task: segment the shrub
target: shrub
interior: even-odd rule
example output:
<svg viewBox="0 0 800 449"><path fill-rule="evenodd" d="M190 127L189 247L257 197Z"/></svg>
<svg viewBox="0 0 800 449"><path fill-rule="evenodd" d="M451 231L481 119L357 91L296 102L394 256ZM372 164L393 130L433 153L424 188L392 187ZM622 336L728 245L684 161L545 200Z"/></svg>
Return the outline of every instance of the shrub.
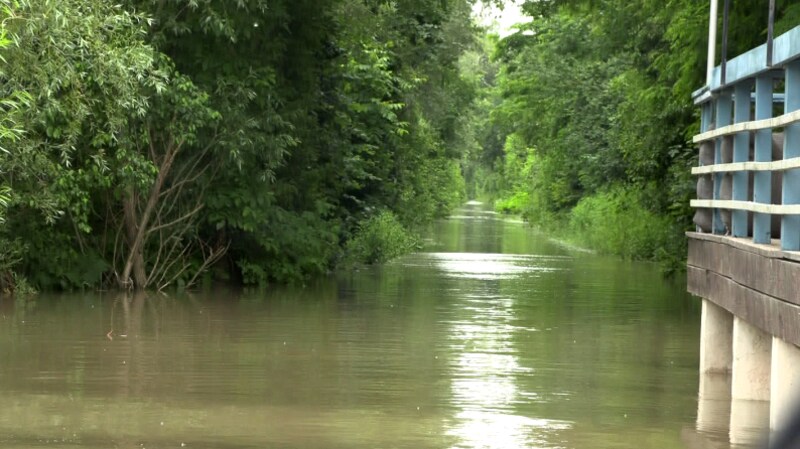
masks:
<svg viewBox="0 0 800 449"><path fill-rule="evenodd" d="M643 206L642 190L625 186L615 186L607 190L581 199L569 215L569 229L580 242L601 252L618 255L629 259L660 260L665 257L665 251L675 247L675 239L680 240L680 233L668 217L657 215Z"/></svg>
<svg viewBox="0 0 800 449"><path fill-rule="evenodd" d="M352 238L345 244L345 263L350 265L359 263L368 264L382 263L402 255L413 251L419 247L419 239L405 228L391 211L383 211L361 222Z"/></svg>
<svg viewBox="0 0 800 449"><path fill-rule="evenodd" d="M522 190L524 191L516 191L509 197L496 200L494 207L496 211L506 214L523 214L529 205L530 201L531 201L529 192Z"/></svg>

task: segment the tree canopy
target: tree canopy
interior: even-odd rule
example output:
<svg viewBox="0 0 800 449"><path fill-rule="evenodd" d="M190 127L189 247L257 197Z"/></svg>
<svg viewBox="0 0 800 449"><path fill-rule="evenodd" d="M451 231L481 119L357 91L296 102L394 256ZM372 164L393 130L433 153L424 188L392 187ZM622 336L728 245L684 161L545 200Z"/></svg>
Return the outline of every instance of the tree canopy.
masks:
<svg viewBox="0 0 800 449"><path fill-rule="evenodd" d="M458 110L473 98L457 71L460 55L475 44L477 29L471 19L470 1L408 0L390 2L366 0L130 1L115 5L97 0L2 0L0 96L3 100L0 164L0 270L6 290L21 276L38 288L61 288L113 285L129 288L159 288L196 283L201 275L247 283L301 281L326 272L346 257L344 245L373 223L396 223L407 233L446 213L464 198L459 151L454 144L459 134Z"/></svg>
<svg viewBox="0 0 800 449"><path fill-rule="evenodd" d="M521 6L533 20L502 40L474 23L473 0L130 0L114 4L99 0L0 0L0 291L26 285L50 290L106 286L157 289L194 285L205 279L239 283L302 282L348 264L380 262L415 247L415 234L469 197L488 197L501 210L522 213L533 224L570 228L589 243L632 258L682 258L682 231L688 226L694 149L688 142L699 121L689 93L703 84L707 5L689 0L527 0ZM735 2L731 12L730 55L754 47L765 39L767 10L759 1ZM778 2L778 33L800 21L800 7L783 0Z"/></svg>
<svg viewBox="0 0 800 449"><path fill-rule="evenodd" d="M498 72L491 94L496 105L484 127L489 130L482 143L485 156L481 161L485 175L475 189L497 199L498 208L524 214L530 221L551 228L566 229L582 243L627 257L666 260L673 268L682 266L685 253L683 232L691 228L689 201L694 194L694 181L690 176L690 167L696 164L696 150L689 140L698 131L699 112L691 102L691 93L704 85L708 16L708 3L685 0L527 0L522 7L534 20L493 48ZM730 10L729 59L766 41L768 7L761 1L736 1ZM799 24L798 5L778 0L776 29L779 33Z"/></svg>

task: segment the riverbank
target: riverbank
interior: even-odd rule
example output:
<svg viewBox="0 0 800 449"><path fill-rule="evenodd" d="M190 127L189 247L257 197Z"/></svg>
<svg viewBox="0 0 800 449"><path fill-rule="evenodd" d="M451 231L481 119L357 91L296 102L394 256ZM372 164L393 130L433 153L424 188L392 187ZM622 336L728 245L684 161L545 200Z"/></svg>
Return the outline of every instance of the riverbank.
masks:
<svg viewBox="0 0 800 449"><path fill-rule="evenodd" d="M630 189L617 188L582 198L575 207L559 212L542 213L531 205L502 200L496 202L495 211L520 216L531 226L559 241L563 241L573 246L619 257L623 259L656 262L667 276L685 270L687 244L684 224L672 217L655 213L642 206L640 196Z"/></svg>
<svg viewBox="0 0 800 449"><path fill-rule="evenodd" d="M401 1L378 7L359 0L277 0L266 2L194 1L189 15L183 2L108 2L96 0L0 1L0 58L3 68L0 96L0 292L23 288L26 284L43 291L95 289L152 290L189 287L208 277L249 285L302 283L329 272L344 259L376 263L412 243L404 230L416 230L462 203L465 189L460 166L467 149L461 138L470 124L455 118L473 103L477 84L461 78L459 59L485 32L472 21L472 2L461 0Z"/></svg>

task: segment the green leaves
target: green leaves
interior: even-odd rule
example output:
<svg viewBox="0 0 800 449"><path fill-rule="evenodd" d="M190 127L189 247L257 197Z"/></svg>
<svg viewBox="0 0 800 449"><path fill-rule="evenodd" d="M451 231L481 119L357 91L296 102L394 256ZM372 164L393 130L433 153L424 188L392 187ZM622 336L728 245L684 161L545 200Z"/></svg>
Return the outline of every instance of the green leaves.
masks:
<svg viewBox="0 0 800 449"><path fill-rule="evenodd" d="M418 248L419 244L418 238L412 234L403 226L395 215L389 211L382 211L360 223L354 236L345 244L345 258L347 264L373 264L385 262L412 251Z"/></svg>
<svg viewBox="0 0 800 449"><path fill-rule="evenodd" d="M527 1L522 8L536 19L526 26L527 33L517 33L497 43L495 57L501 66L494 97L499 105L491 112L492 136L486 141L477 184L483 182L501 201L498 206L524 212L530 220L546 224L555 216L572 216L574 230L587 234L591 244L627 256L652 259L660 251L682 251L682 246L669 243L670 239L681 241L682 228L689 225L687 175L687 162L695 156L687 138L697 119L689 93L702 85L708 6L689 0L558 0L536 1ZM759 17L767 8L745 0L732 13L737 22L729 41L751 48L766 20ZM650 227L649 232L637 230L634 237L625 228L639 215ZM779 11L792 11L779 1ZM506 141L505 151L497 144ZM526 155L522 148L532 148Z"/></svg>
<svg viewBox="0 0 800 449"><path fill-rule="evenodd" d="M11 196L11 189L6 186L0 186L0 225L3 225L5 222L5 212L8 206Z"/></svg>
<svg viewBox="0 0 800 449"><path fill-rule="evenodd" d="M43 2L21 1L14 5L14 15L7 23L17 45L6 53L8 67L4 74L3 93L21 91L30 93L31 100L22 115L26 136L17 146L11 166L17 171L15 178L20 181L32 177L56 180L72 170L81 170L85 162L93 161L94 165L107 167L110 163L106 156L113 155L127 137L129 120L134 117L142 117L148 107L148 89L164 82L153 69L154 52L142 42L141 17L100 1L69 0L61 2ZM55 165L50 165L50 170L28 175L25 171L36 168L33 160L39 158L34 152L44 148ZM68 203L72 200L65 196L61 202ZM92 188L85 184L81 189Z"/></svg>
<svg viewBox="0 0 800 449"><path fill-rule="evenodd" d="M458 76L458 59L475 41L468 0L405 0L393 2L352 0L132 0L119 5L99 0L0 0L0 185L4 186L2 212L7 230L22 239L13 259L40 287L72 288L121 276L120 283L161 287L173 282L188 283L228 251L229 264L245 282L295 281L328 271L339 258L343 244L376 209L392 211L403 227L416 227L442 215L463 199L464 182L458 162L463 153L461 131L469 124L460 111L470 106L476 90Z"/></svg>

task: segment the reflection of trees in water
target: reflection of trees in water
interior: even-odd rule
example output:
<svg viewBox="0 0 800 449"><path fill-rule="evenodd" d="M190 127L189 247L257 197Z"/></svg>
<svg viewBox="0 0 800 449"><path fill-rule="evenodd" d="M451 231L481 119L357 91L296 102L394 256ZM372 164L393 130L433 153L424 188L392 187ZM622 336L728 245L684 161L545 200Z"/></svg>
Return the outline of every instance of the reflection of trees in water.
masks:
<svg viewBox="0 0 800 449"><path fill-rule="evenodd" d="M7 317L12 315L13 311L13 297L0 293L0 318L4 319Z"/></svg>
<svg viewBox="0 0 800 449"><path fill-rule="evenodd" d="M493 216L482 215L478 212L473 212L477 219L463 220L463 229L460 234L461 238L460 247L459 251L466 252L491 253L497 252L499 248L502 248L502 244L505 234L502 232L504 223L498 220Z"/></svg>
<svg viewBox="0 0 800 449"><path fill-rule="evenodd" d="M114 346L115 355L122 360L116 370L116 395L124 397L140 397L145 393L144 389L148 381L148 376L154 373L149 373L146 364L146 349L141 339L145 312L149 310L155 333L154 338L158 339L160 328L160 316L158 308L159 302L163 300L162 295L153 295L140 291L131 294L125 293L118 296L112 303L110 317L110 329L106 336L109 340L123 340Z"/></svg>
<svg viewBox="0 0 800 449"><path fill-rule="evenodd" d="M170 309L180 308L185 305L168 304L177 300L162 293L138 292L120 294L112 301L109 319L110 323L108 332L106 336L110 341L115 338L130 339L135 339L142 336L143 328L143 323L147 322L147 329L151 332L148 336L158 340L162 329L162 322L166 315L170 313ZM182 302L187 302L190 307L199 310L202 306L194 295L184 294L181 298Z"/></svg>
<svg viewBox="0 0 800 449"><path fill-rule="evenodd" d="M115 333L118 338L128 338L129 335L137 336L141 326L141 317L143 306L147 293L143 292L137 292L132 295L126 294L122 294L113 301L110 316L110 329L106 335L109 340L114 340ZM117 326L115 326L117 305L121 307L122 313L122 322L121 329ZM136 317L134 319L131 315L132 302ZM132 329L132 325L136 326L136 329Z"/></svg>
<svg viewBox="0 0 800 449"><path fill-rule="evenodd" d="M693 417L681 411L694 409L693 399L696 357L681 349L694 344L696 320L674 292L664 287L656 272L589 256L531 261L559 268L556 272L515 272L505 277L481 279L451 276L431 254L417 254L380 268L371 268L307 288L170 298L159 295L119 296L100 301L83 296L50 303L44 300L28 312L29 322L0 330L1 347L9 356L0 367L0 435L6 418L14 414L14 426L54 438L61 436L51 425L54 412L71 425L95 429L84 434L91 447L114 447L108 441L138 442L143 436L164 434L163 447L179 441L246 447L378 447L393 444L408 447L475 447L546 447L561 444L574 448L625 447L619 440L630 440L630 447L669 447L678 436L665 432L676 420L691 421ZM457 233L476 243L487 229L487 242L500 240L509 252L534 246L510 226L495 230L498 223ZM493 268L529 262L495 258ZM561 429L567 419L579 422L573 428ZM11 303L0 303L0 310L13 310ZM16 413L6 404L21 403ZM449 233L456 221L446 221Z"/></svg>

